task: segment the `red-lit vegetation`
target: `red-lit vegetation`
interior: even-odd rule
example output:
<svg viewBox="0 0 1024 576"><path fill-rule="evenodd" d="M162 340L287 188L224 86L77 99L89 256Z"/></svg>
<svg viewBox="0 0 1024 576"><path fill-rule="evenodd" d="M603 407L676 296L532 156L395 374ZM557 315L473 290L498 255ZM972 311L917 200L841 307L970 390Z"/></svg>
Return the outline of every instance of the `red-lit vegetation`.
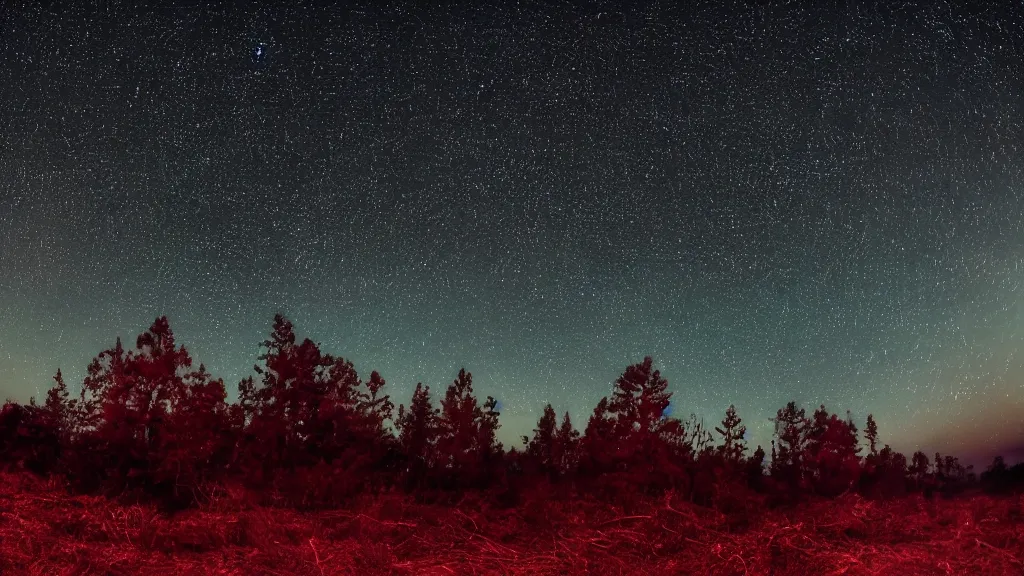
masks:
<svg viewBox="0 0 1024 576"><path fill-rule="evenodd" d="M225 387L177 345L166 318L159 318L129 351L118 342L91 362L79 395L72 396L59 371L43 405L7 403L0 412L0 457L9 470L0 493L0 573L53 574L221 573L226 574L886 574L1021 573L1024 545L1019 489L1024 483L1024 466L997 461L978 478L954 457L917 453L910 459L880 443L877 425L869 415L864 427L865 454L855 422L820 407L810 414L792 402L777 412L770 462L762 447L748 448L742 419L730 405L719 425L708 430L696 417L683 420L666 415L671 393L649 357L627 368L593 412L582 433L548 405L522 448L504 448L495 438L500 424L496 400L476 398L471 374L462 370L436 403L429 387L418 385L408 406L395 408L377 371L363 382L351 362L325 353L309 339L298 342L290 322L278 315L253 377L239 383L238 403L228 403Z"/></svg>

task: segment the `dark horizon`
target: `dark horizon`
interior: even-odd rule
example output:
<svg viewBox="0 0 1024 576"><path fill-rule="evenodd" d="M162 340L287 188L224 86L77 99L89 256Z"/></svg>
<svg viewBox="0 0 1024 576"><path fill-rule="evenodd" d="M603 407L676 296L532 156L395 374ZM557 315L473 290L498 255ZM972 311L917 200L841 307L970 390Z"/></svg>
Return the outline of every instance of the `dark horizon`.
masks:
<svg viewBox="0 0 1024 576"><path fill-rule="evenodd" d="M22 401L45 393L58 366L73 386L82 381L89 360L119 335L129 343L159 315L169 315L180 341L235 395L237 382L249 374L275 311L290 315L300 334L353 361L361 375L380 370L396 403L408 401L416 382L445 387L463 365L474 374L479 392L502 402L500 438L509 446L532 429L547 402L582 424L623 368L650 354L669 381L675 416L696 414L712 424L733 403L749 425L749 443L768 447L774 411L789 401L876 417L883 439L899 451L952 452L982 469L996 453L1024 458L1024 93L1024 4L981 3L968 6L801 6L707 1L667 9L645 2L625 11L608 2L585 8L491 6L426 9L411 5L277 8L215 4L185 8L19 4L0 13L0 199L0 392Z"/></svg>

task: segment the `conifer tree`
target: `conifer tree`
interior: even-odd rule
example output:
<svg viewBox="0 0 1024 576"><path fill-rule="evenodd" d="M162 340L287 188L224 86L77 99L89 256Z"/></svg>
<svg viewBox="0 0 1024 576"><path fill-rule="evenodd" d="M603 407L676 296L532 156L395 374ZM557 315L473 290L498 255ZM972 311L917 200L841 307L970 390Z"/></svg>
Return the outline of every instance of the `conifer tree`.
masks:
<svg viewBox="0 0 1024 576"><path fill-rule="evenodd" d="M556 434L557 420L556 414L551 404L546 404L536 426L532 440L524 436L527 455L534 460L539 468L546 473L551 473L554 469L555 465L553 458Z"/></svg>
<svg viewBox="0 0 1024 576"><path fill-rule="evenodd" d="M477 483L481 487L489 486L495 479L503 452L503 446L497 439L496 433L500 427L498 405L498 401L489 395L483 404L482 409L477 412L476 416L478 461Z"/></svg>
<svg viewBox="0 0 1024 576"><path fill-rule="evenodd" d="M929 459L925 453L919 450L913 454L911 466L909 472L913 478L917 487L919 488L923 486L930 467Z"/></svg>
<svg viewBox="0 0 1024 576"><path fill-rule="evenodd" d="M390 437L385 426L393 411L390 399L383 391L385 383L378 373L371 374L370 382L363 385L351 361L321 352L319 345L307 338L298 343L292 323L281 314L276 314L269 339L263 342L262 366L254 366L260 381L244 380L239 385L239 411L246 423L244 452L246 467L252 470L246 477L257 483L293 476L299 468L305 480L293 482L292 488L297 494L303 490L302 484L315 483L316 498L342 498L366 484L386 456Z"/></svg>
<svg viewBox="0 0 1024 576"><path fill-rule="evenodd" d="M746 432L746 428L742 423L742 419L738 416L734 405L730 405L726 411L725 416L721 423L721 427L714 428L718 434L722 436L722 443L719 447L719 452L727 462L739 462L747 448L744 439Z"/></svg>
<svg viewBox="0 0 1024 576"><path fill-rule="evenodd" d="M442 479L451 487L458 487L465 484L478 484L489 480L494 455L500 453L501 447L496 443L495 436L498 425L495 399L489 397L482 408L473 392L472 375L463 368L447 390L441 406L438 430L437 452Z"/></svg>
<svg viewBox="0 0 1024 576"><path fill-rule="evenodd" d="M80 395L80 401L83 430L91 432L96 431L102 424L104 417L104 401L110 396L116 397L121 393L117 391L127 385L128 376L125 372L126 353L119 336L113 348L104 350L90 362Z"/></svg>
<svg viewBox="0 0 1024 576"><path fill-rule="evenodd" d="M872 414L867 415L867 421L865 431L865 437L869 445L869 454L873 456L877 455L878 430L877 425Z"/></svg>
<svg viewBox="0 0 1024 576"><path fill-rule="evenodd" d="M554 465L559 474L563 476L573 474L577 464L578 456L577 452L580 434L573 426L571 420L569 412L565 412L561 424L555 437L552 459Z"/></svg>
<svg viewBox="0 0 1024 576"><path fill-rule="evenodd" d="M756 489L760 487L764 473L764 461L767 454L759 444L751 456L746 462L747 472L747 480L749 485Z"/></svg>
<svg viewBox="0 0 1024 576"><path fill-rule="evenodd" d="M429 470L433 467L436 460L435 452L438 432L439 410L432 405L429 392L430 388L418 383L414 392L408 409L403 405L399 406L396 424L399 433L398 440L399 447L407 462L405 474L407 488L413 488L422 485Z"/></svg>
<svg viewBox="0 0 1024 576"><path fill-rule="evenodd" d="M597 474L609 470L615 462L615 456L613 452L615 444L615 419L611 414L609 408L609 401L607 397L603 397L595 407L586 427L582 441L583 460L582 464L590 474Z"/></svg>
<svg viewBox="0 0 1024 576"><path fill-rule="evenodd" d="M243 449L246 456L246 477L250 482L263 483L270 482L277 471L286 466L294 467L302 449L299 445L297 425L299 421L296 389L291 385L296 376L296 337L292 323L281 314L275 314L271 336L260 345L266 351L258 357L263 365L255 365L254 369L260 378L258 384L251 379L243 380L239 386L239 395L245 410L251 410L245 436L247 441Z"/></svg>
<svg viewBox="0 0 1024 576"><path fill-rule="evenodd" d="M526 451L527 455L535 461L540 471L549 476L552 481L556 480L574 471L578 459L577 448L579 440L579 432L573 427L569 413L565 412L560 427L557 423L556 413L549 403L544 409L535 429L533 439L523 438L527 444Z"/></svg>
<svg viewBox="0 0 1024 576"><path fill-rule="evenodd" d="M135 351L125 352L119 338L114 348L103 352L91 362L83 387L83 418L85 429L91 438L92 449L79 448L80 456L87 452L90 456L104 458L105 462L79 461L79 467L109 471L107 487L115 492L129 487L142 488L152 481L154 472L158 465L159 452L169 413L174 403L184 392L183 375L193 362L185 348L176 346L174 336L166 317L160 317L137 340ZM87 470L78 470L84 474L95 474Z"/></svg>
<svg viewBox="0 0 1024 576"><path fill-rule="evenodd" d="M796 402L790 401L785 408L779 409L773 421L775 425L775 435L777 439L777 443L773 445L773 473L781 476L783 480L789 484L791 490L799 489L802 481L803 454L805 450L805 430L808 426L805 409L797 407Z"/></svg>
<svg viewBox="0 0 1024 576"><path fill-rule="evenodd" d="M241 422L236 421L226 401L227 394L223 381L212 377L201 363L199 368L186 376L183 394L176 398L166 424L166 434L162 436L154 476L154 484L165 504L176 506L192 505L206 499L213 484L223 479L227 469L234 457Z"/></svg>
<svg viewBox="0 0 1024 576"><path fill-rule="evenodd" d="M623 374L616 380L612 398L608 406L609 411L615 415L617 437L634 442L648 440L657 433L657 427L670 402L672 394L667 389L668 381L661 377L660 371L653 369L653 360L649 357L645 357L643 362L629 366Z"/></svg>
<svg viewBox="0 0 1024 576"><path fill-rule="evenodd" d="M43 407L48 420L48 424L54 431L58 438L62 451L69 449L77 424L78 402L71 398L60 368L53 379L55 383L48 391Z"/></svg>
<svg viewBox="0 0 1024 576"><path fill-rule="evenodd" d="M388 435L386 424L392 417L394 406L389 395L383 394L383 389L386 383L377 371L372 371L369 381L365 383L366 391L360 401L358 407L359 412L367 417L367 430L369 437L378 442L383 442Z"/></svg>
<svg viewBox="0 0 1024 576"><path fill-rule="evenodd" d="M479 409L478 402L473 393L472 382L472 375L463 368L451 385L447 388L445 397L441 401L441 411L439 423L438 452L440 467L444 470L449 470L454 477L467 468L471 467L475 458L477 434L475 423Z"/></svg>
<svg viewBox="0 0 1024 576"><path fill-rule="evenodd" d="M823 405L814 414L810 424L805 433L805 464L808 475L818 493L825 495L836 495L852 487L859 474L860 466L858 455L860 449L857 433L852 424L852 419L842 420L835 414L830 414Z"/></svg>
<svg viewBox="0 0 1024 576"><path fill-rule="evenodd" d="M907 464L906 457L901 453L894 451L887 443L878 453L875 458L876 462L876 467L869 479L870 495L882 498L889 498L903 495L906 491L907 475Z"/></svg>
<svg viewBox="0 0 1024 576"><path fill-rule="evenodd" d="M671 470L678 465L686 451L685 440L686 430L676 418L664 418L665 411L669 407L672 394L667 391L668 382L653 366L653 360L648 356L640 363L629 366L615 382L612 398L608 405L608 411L614 418L614 440L610 447L614 452L615 458L627 468L636 482L646 483L656 476L662 481L672 475Z"/></svg>

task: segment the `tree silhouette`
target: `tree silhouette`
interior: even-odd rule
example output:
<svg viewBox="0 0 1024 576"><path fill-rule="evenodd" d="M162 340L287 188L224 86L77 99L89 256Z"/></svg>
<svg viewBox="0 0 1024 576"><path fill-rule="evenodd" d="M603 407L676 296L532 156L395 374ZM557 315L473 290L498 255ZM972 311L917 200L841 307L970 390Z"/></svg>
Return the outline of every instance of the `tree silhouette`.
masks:
<svg viewBox="0 0 1024 576"><path fill-rule="evenodd" d="M158 486L165 503L174 507L183 507L206 500L213 485L223 479L227 468L234 456L238 434L242 423L226 402L226 390L222 379L214 380L201 363L199 369L186 375L183 394L176 398L166 424L166 434L162 435L154 477L154 484Z"/></svg>
<svg viewBox="0 0 1024 576"><path fill-rule="evenodd" d="M984 489L990 493L999 494L1004 494L1010 491L1014 486L1015 482L1010 469L1006 464L1003 456L996 456L991 464L981 475L981 482Z"/></svg>
<svg viewBox="0 0 1024 576"><path fill-rule="evenodd" d="M500 467L500 460L503 455L503 445L497 441L496 434L500 426L497 400L488 395L481 410L476 414L477 440L479 455L478 483L482 487L490 486L495 480Z"/></svg>
<svg viewBox="0 0 1024 576"><path fill-rule="evenodd" d="M802 462L805 449L805 429L808 425L805 409L797 407L795 402L791 401L783 408L778 410L776 417L773 419L777 443L773 443L772 475L787 483L791 490L799 490L802 482Z"/></svg>
<svg viewBox="0 0 1024 576"><path fill-rule="evenodd" d="M762 447L758 445L754 452L748 460L746 464L747 482L749 486L755 489L760 489L762 486L764 471L764 462L766 454Z"/></svg>
<svg viewBox="0 0 1024 576"><path fill-rule="evenodd" d="M539 471L552 477L556 476L559 470L559 466L555 461L555 449L557 420L556 414L551 404L546 404L534 432L533 438L523 437L526 448L526 455L533 460Z"/></svg>
<svg viewBox="0 0 1024 576"><path fill-rule="evenodd" d="M822 404L814 413L810 423L805 430L805 452L804 461L808 475L816 491L824 495L836 495L850 489L856 481L860 470L858 438L852 419L842 420L835 414L830 414Z"/></svg>
<svg viewBox="0 0 1024 576"><path fill-rule="evenodd" d="M75 491L155 498L168 507L179 508L203 503L219 484L237 480L273 502L303 507L336 506L357 494L379 490L400 482L413 494L454 496L445 490L487 490L505 504L517 502L526 481L565 495L592 488L627 507L640 495L669 489L698 503L735 510L750 488L778 497L798 498L810 491L833 497L855 486L873 498L897 497L909 490L959 492L975 481L973 470L951 455L935 454L933 474L926 454L916 451L908 468L907 457L880 443L877 421L869 414L864 435L869 452L861 463L859 431L848 411L844 420L821 405L810 417L792 401L776 412L770 482L764 479L765 451L760 445L746 460L745 425L731 404L713 435L695 414L684 421L669 415L671 392L650 357L628 367L616 380L611 395L598 401L581 438L567 411L560 422L552 405L545 406L531 438L524 437L525 451L505 451L497 439L500 404L491 396L480 403L474 394L471 374L461 369L436 408L431 401L429 388L418 383L408 407L399 405L397 417L383 377L374 370L364 384L350 361L324 352L310 339L299 340L289 319L277 314L253 376L238 382L238 403L229 404L223 380L213 378L202 364L194 371L188 350L178 345L166 317L158 317L127 351L120 341L91 360L78 397L73 399L59 369L42 405L9 402L0 409L0 461L41 474L61 473ZM1024 465L1010 467L1000 457L981 475L984 489L1002 493L1024 484Z"/></svg>
<svg viewBox="0 0 1024 576"><path fill-rule="evenodd" d="M102 473L101 477L108 490L119 493L126 489L144 490L155 480L154 472L159 465L158 456L163 434L172 405L185 391L184 375L193 362L185 348L176 346L174 336L166 317L160 317L137 339L135 351L125 351L119 338L114 348L106 350L91 362L83 386L83 424L94 453L79 460L79 466L93 467ZM78 451L82 457L88 451L80 447Z"/></svg>
<svg viewBox="0 0 1024 576"><path fill-rule="evenodd" d="M609 410L609 402L607 397L603 397L595 407L592 414L588 420L581 443L583 458L581 466L587 475L596 475L611 470L616 460L614 451L615 441L615 420Z"/></svg>
<svg viewBox="0 0 1024 576"><path fill-rule="evenodd" d="M680 456L684 437L684 432L677 419L663 417L673 395L667 391L668 383L654 367L652 357L645 357L641 363L628 366L624 372L615 382L612 398L608 405L608 411L614 417L613 447L617 460L630 471L634 481L644 485L656 475L663 478L673 464L673 457Z"/></svg>
<svg viewBox="0 0 1024 576"><path fill-rule="evenodd" d="M746 428L742 423L742 419L738 416L734 405L730 405L726 411L725 416L721 423L721 427L714 428L718 434L722 436L722 443L719 447L719 451L727 462L740 462L746 449L744 438L746 433Z"/></svg>
<svg viewBox="0 0 1024 576"><path fill-rule="evenodd" d="M919 450L913 453L911 465L908 471L913 479L917 489L923 488L929 471L930 465L929 459L925 453Z"/></svg>
<svg viewBox="0 0 1024 576"><path fill-rule="evenodd" d="M573 426L568 411L564 415L560 426L557 422L556 412L549 403L544 408L540 417L532 439L523 437L526 448L526 455L540 473L545 475L550 481L555 482L573 473L576 468L578 456L577 452L580 434Z"/></svg>
<svg viewBox="0 0 1024 576"><path fill-rule="evenodd" d="M385 442L389 434L386 425L392 418L394 406L389 396L382 392L386 382L377 371L373 371L366 385L366 392L359 401L358 409L360 413L366 416L366 431L367 435L379 442Z"/></svg>
<svg viewBox="0 0 1024 576"><path fill-rule="evenodd" d="M239 411L245 424L241 461L249 484L255 486L273 486L308 506L325 501L341 501L363 490L380 486L384 479L379 472L388 460L392 442L387 426L393 407L389 396L383 393L385 382L379 373L373 372L369 382L363 385L351 361L321 352L319 345L307 338L298 344L292 323L281 314L276 314L270 338L263 342L262 366L254 366L261 380L245 379L239 385Z"/></svg>
<svg viewBox="0 0 1024 576"><path fill-rule="evenodd" d="M451 385L447 388L445 398L441 402L437 444L438 466L442 483L449 488L466 488L488 483L493 471L494 458L502 449L495 439L498 424L495 399L489 397L482 408L473 393L472 375L463 368Z"/></svg>
<svg viewBox="0 0 1024 576"><path fill-rule="evenodd" d="M45 409L37 405L34 398L30 398L29 404L22 405L9 400L0 409L0 458L18 468L23 468L36 474L47 475L57 470L61 448L58 432Z"/></svg>
<svg viewBox="0 0 1024 576"><path fill-rule="evenodd" d="M43 405L42 416L45 421L45 426L55 436L58 449L58 459L71 450L75 432L78 428L79 414L78 401L71 398L60 368L54 378L54 384L48 391Z"/></svg>
<svg viewBox="0 0 1024 576"><path fill-rule="evenodd" d="M249 378L239 383L239 394L246 417L245 442L243 446L245 475L251 483L262 486L272 481L278 469L293 469L299 460L299 427L302 423L300 412L300 397L296 381L312 368L309 364L324 365L323 358L315 359L309 346L300 354L295 343L296 337L292 323L280 314L275 314L271 336L260 345L266 351L258 357L265 364L253 366L260 378L259 385ZM298 366L301 357L307 366Z"/></svg>
<svg viewBox="0 0 1024 576"><path fill-rule="evenodd" d="M620 449L632 450L647 444L657 435L663 414L670 404L671 393L667 391L667 380L661 377L660 372L653 369L653 361L651 357L645 357L643 362L629 366L623 374L616 380L611 401L608 406L609 412L615 416L616 428L616 437L624 441Z"/></svg>
<svg viewBox="0 0 1024 576"><path fill-rule="evenodd" d="M868 494L875 497L884 498L896 497L905 494L907 487L907 460L903 454L895 451L887 443L877 454L875 458L876 463L873 470L866 474Z"/></svg>
<svg viewBox="0 0 1024 576"><path fill-rule="evenodd" d="M418 383L414 392L408 409L403 405L399 406L396 424L399 433L398 442L400 449L406 460L405 479L407 489L421 488L436 460L436 449L440 411L432 405L428 388Z"/></svg>
<svg viewBox="0 0 1024 576"><path fill-rule="evenodd" d="M575 471L578 460L578 446L580 434L573 426L569 413L565 412L560 426L554 440L551 460L554 467L560 476L571 476Z"/></svg>
<svg viewBox="0 0 1024 576"><path fill-rule="evenodd" d="M878 430L877 425L872 414L867 415L867 421L865 431L865 437L869 444L869 454L873 456L877 454Z"/></svg>

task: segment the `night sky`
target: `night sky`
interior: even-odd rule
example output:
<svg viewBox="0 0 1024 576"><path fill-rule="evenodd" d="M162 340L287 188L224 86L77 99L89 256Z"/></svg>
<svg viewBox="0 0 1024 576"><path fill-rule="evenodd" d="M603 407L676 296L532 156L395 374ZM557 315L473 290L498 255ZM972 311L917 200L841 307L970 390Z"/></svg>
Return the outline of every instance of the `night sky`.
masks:
<svg viewBox="0 0 1024 576"><path fill-rule="evenodd" d="M923 3L735 3L717 1L645 4L626 12L618 2L586 9L507 3L443 9L359 7L275 9L264 3L137 9L113 1L5 4L0 18L0 392L22 401L45 393L58 366L77 388L90 359L120 336L128 343L165 313L178 338L235 396L237 381L250 373L277 310L292 318L300 334L353 361L363 377L379 369L399 404L421 380L440 395L462 365L472 372L478 394L498 397L506 447L533 428L545 402L571 413L579 427L625 367L651 354L674 390L672 414L718 420L731 402L750 427L750 441L768 445L773 412L789 400L877 418L883 439L898 449L986 456L1024 447L1024 3L1019 2Z"/></svg>

